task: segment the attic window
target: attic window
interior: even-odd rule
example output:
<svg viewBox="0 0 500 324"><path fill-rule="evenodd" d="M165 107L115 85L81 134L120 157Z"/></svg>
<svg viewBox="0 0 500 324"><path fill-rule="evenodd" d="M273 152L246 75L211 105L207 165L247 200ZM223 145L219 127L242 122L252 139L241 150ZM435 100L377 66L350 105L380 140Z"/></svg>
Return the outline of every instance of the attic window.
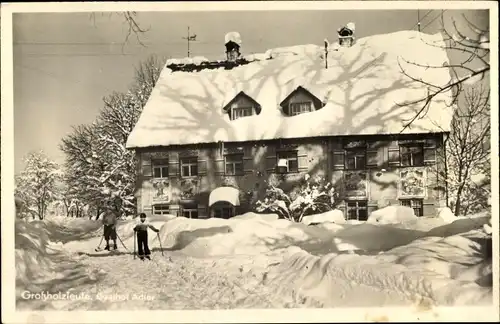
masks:
<svg viewBox="0 0 500 324"><path fill-rule="evenodd" d="M322 101L313 94L308 90L301 86L300 86L293 91L279 104L284 114L291 116L312 112L320 109L324 106Z"/></svg>
<svg viewBox="0 0 500 324"><path fill-rule="evenodd" d="M289 115L292 116L299 115L305 113L310 112L313 110L312 105L313 107L312 102L308 101L310 102L298 102L290 103L289 106Z"/></svg>
<svg viewBox="0 0 500 324"><path fill-rule="evenodd" d="M223 108L224 112L228 114L230 120L234 120L245 117L250 116L257 115L261 112L261 107L259 103L249 96L242 91L241 91L227 104Z"/></svg>
<svg viewBox="0 0 500 324"><path fill-rule="evenodd" d="M254 111L254 108L252 107L233 107L235 108L231 108L231 120L235 120L243 117L252 116Z"/></svg>

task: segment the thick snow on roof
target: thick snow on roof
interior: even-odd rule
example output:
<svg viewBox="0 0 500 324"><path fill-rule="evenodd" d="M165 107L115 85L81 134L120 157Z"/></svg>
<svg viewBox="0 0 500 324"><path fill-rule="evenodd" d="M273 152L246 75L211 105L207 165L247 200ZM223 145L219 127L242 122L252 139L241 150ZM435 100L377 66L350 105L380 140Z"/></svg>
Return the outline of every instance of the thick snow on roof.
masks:
<svg viewBox="0 0 500 324"><path fill-rule="evenodd" d="M138 121L128 139L127 148L205 143L221 141L236 142L242 141L325 136L393 134L401 132L403 126L422 107L422 103L411 106L400 106L404 103L422 98L427 94L427 86L412 80L402 73L398 61L412 77L433 84L441 85L450 81L450 71L445 68L423 68L406 62L443 66L449 62L441 34L429 35L413 31L403 31L394 33L361 38L351 48L339 48L328 53L328 69L325 68L324 47L316 45L295 46L270 50L263 55L254 55L263 59L228 70L223 68L193 72L174 72L165 67ZM436 96L424 118L417 118L404 133L419 133L449 131L453 109L447 105L451 100L451 93ZM284 115L278 104L299 86L302 86L324 102L325 106L317 111L291 117ZM232 121L222 108L241 91L254 98L262 107L261 114Z"/></svg>

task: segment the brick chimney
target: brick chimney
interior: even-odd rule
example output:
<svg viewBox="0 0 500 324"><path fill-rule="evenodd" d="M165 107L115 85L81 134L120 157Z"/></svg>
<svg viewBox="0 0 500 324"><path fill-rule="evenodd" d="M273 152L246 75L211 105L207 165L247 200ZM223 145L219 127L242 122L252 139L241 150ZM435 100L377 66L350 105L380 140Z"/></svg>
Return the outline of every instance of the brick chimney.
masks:
<svg viewBox="0 0 500 324"><path fill-rule="evenodd" d="M338 41L340 46L345 47L351 47L354 43L355 38L354 36L355 28L355 24L351 22L345 26L337 30L338 36Z"/></svg>
<svg viewBox="0 0 500 324"><path fill-rule="evenodd" d="M225 37L226 57L228 61L235 61L241 56L240 49L241 41L241 37L239 33L237 32L230 32L225 35Z"/></svg>

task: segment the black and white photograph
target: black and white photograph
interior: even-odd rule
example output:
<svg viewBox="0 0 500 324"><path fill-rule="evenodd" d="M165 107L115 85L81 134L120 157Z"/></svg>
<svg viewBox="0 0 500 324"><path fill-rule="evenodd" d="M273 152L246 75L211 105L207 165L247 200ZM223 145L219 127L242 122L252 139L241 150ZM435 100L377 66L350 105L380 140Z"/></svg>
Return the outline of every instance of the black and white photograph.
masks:
<svg viewBox="0 0 500 324"><path fill-rule="evenodd" d="M182 322L313 321L315 312L333 311L315 320L367 321L498 321L498 170L498 131L498 18L496 2L463 1L450 6L443 2L377 2L379 7L343 2L227 2L194 3L124 3L72 3L2 4L2 284L9 294L2 292L2 309L29 314L1 319L5 323L90 322L85 312L110 311L131 314L113 318L115 322ZM219 311L184 317L154 316L146 311ZM237 317L216 317L236 309L249 312ZM113 317L106 312L91 320L103 324ZM392 308L409 310L407 317L397 317ZM65 311L57 320L43 314ZM295 316L278 314L300 310L307 313ZM274 311L273 319L264 317L265 311Z"/></svg>

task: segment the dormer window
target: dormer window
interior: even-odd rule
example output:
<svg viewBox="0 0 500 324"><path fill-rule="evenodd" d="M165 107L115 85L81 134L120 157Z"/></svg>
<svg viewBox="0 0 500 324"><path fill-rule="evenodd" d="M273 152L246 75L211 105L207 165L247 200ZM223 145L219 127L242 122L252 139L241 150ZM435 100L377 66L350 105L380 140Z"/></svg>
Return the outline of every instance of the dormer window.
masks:
<svg viewBox="0 0 500 324"><path fill-rule="evenodd" d="M229 116L230 120L236 120L242 118L259 114L261 110L261 106L252 98L243 92L239 92L223 109Z"/></svg>
<svg viewBox="0 0 500 324"><path fill-rule="evenodd" d="M235 120L240 118L248 116L252 116L254 111L253 107L233 107L235 108L231 108L231 120Z"/></svg>
<svg viewBox="0 0 500 324"><path fill-rule="evenodd" d="M306 89L301 86L299 86L286 97L280 104L284 114L290 116L294 116L315 111L321 109L323 106L323 102L314 95Z"/></svg>
<svg viewBox="0 0 500 324"><path fill-rule="evenodd" d="M298 102L290 103L289 106L289 112L290 116L293 116L313 111L313 104L310 100L309 102Z"/></svg>

